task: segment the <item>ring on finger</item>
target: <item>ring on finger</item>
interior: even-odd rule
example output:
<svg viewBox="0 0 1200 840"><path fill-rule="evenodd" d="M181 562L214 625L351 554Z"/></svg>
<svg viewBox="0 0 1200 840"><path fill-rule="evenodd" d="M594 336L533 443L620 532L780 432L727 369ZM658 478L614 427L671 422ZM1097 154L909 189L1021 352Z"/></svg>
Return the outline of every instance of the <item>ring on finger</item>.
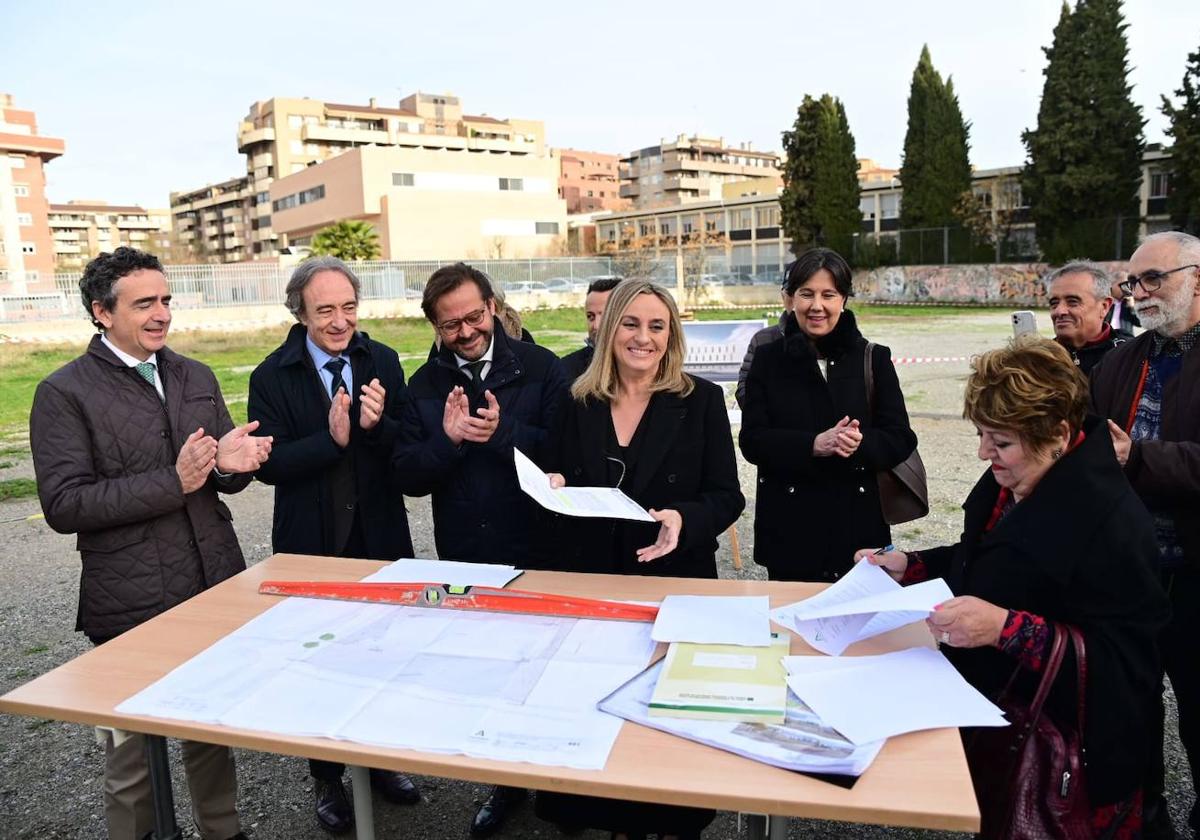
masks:
<svg viewBox="0 0 1200 840"><path fill-rule="evenodd" d="M942 631L940 638L940 644L950 644L950 635L949 631Z"/></svg>

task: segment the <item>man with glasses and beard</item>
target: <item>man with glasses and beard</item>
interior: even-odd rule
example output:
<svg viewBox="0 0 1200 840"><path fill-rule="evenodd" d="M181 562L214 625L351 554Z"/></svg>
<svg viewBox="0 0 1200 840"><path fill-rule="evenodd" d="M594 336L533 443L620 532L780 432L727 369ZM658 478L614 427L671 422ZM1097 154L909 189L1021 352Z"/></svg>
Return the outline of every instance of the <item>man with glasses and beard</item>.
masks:
<svg viewBox="0 0 1200 840"><path fill-rule="evenodd" d="M529 568L536 506L519 488L512 449L517 448L532 458L544 440L568 384L558 357L543 347L509 338L496 324L494 292L487 276L462 262L440 268L428 279L421 307L441 339L439 351L412 376L401 415L401 428L392 459L395 478L405 495L432 495L435 545L440 559L509 564ZM495 787L475 817L470 832L477 837L488 837L501 829L510 809L526 797L523 789Z"/></svg>
<svg viewBox="0 0 1200 840"><path fill-rule="evenodd" d="M1177 699L1180 736L1191 766L1193 789L1200 760L1200 516L1196 516L1196 501L1200 494L1200 354L1194 350L1200 335L1200 239L1182 232L1164 232L1147 237L1131 258L1122 291L1131 298L1146 332L1112 351L1091 375L1094 412L1107 418L1113 446L1129 480L1153 516L1158 541L1161 579L1172 603L1172 620L1158 640L1161 658ZM1157 735L1151 743L1145 795L1144 837L1175 837L1164 799L1163 710L1159 703ZM1193 805L1189 821L1193 829L1200 829L1200 805Z"/></svg>

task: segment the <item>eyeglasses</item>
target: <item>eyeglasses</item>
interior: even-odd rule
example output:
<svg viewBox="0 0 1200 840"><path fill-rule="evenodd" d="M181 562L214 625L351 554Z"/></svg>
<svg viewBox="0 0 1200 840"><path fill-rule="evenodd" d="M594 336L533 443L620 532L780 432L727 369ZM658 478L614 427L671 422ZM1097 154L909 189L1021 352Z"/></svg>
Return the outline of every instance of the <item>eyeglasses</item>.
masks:
<svg viewBox="0 0 1200 840"><path fill-rule="evenodd" d="M486 307L473 311L458 319L451 319L435 325L439 332L446 336L452 336L457 334L461 329L464 323L472 327L479 327L483 322L487 313Z"/></svg>
<svg viewBox="0 0 1200 840"><path fill-rule="evenodd" d="M1153 292L1160 288L1165 278L1169 275L1183 270L1200 268L1198 264L1190 264L1167 271L1148 270L1139 275L1129 275L1126 280L1118 285L1124 295L1132 295L1136 286L1140 285L1147 292Z"/></svg>

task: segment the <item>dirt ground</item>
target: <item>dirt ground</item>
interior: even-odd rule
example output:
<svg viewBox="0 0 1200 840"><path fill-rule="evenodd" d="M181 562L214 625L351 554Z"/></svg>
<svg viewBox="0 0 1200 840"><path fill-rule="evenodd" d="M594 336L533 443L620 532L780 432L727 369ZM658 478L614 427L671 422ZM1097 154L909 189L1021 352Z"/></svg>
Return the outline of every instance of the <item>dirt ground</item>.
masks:
<svg viewBox="0 0 1200 840"><path fill-rule="evenodd" d="M11 689L86 651L89 643L73 630L79 571L73 537L53 533L40 518L36 499L0 503L0 693ZM102 756L88 727L0 714L0 838L95 838L104 836L101 784ZM975 431L960 416L967 361L904 363L897 367L929 475L932 511L927 518L896 529L894 540L900 547L919 548L955 541L961 528L960 503L983 469L975 456ZM312 815L312 786L302 759L239 750L239 808L247 834L258 840L287 840L325 837ZM890 346L897 357L965 357L1001 343L1008 336L1008 320L998 316L965 314L930 323L916 318L889 320L869 337ZM376 804L377 836L416 838L466 837L471 816L486 794L485 786L441 779L419 778L424 800L413 808ZM248 563L256 563L270 554L271 489L257 483L228 500ZM952 837L958 835L802 820L793 820L788 835L792 838ZM1186 762L1176 739L1173 697L1168 693L1170 720L1168 767L1171 809L1176 823L1186 837L1185 818L1193 796ZM754 470L738 457L749 505L738 526L744 568L735 572L728 538L723 538L719 561L721 577L765 577L751 561ZM407 499L417 556L434 557L431 520L427 499ZM559 830L536 819L526 805L516 812L500 837L557 837ZM708 839L739 836L736 814L720 813L704 837ZM176 808L183 824L190 807L174 746ZM0 478L33 476L29 459L8 459L16 462L0 470Z"/></svg>

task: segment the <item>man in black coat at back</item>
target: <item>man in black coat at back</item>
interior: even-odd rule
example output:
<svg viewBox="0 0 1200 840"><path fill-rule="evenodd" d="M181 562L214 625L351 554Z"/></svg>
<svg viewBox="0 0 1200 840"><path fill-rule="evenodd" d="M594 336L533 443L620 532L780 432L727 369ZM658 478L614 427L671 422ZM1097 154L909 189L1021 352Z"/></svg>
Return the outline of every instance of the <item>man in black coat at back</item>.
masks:
<svg viewBox="0 0 1200 840"><path fill-rule="evenodd" d="M509 338L496 322L494 294L488 276L462 263L442 267L429 278L422 301L423 311L442 339L438 352L413 375L403 406L401 429L391 465L405 495L432 495L435 542L439 558L471 562L512 564L522 568L530 567L537 506L519 487L514 464L514 447L532 458L545 439L568 384L559 359L546 348ZM483 838L500 830L511 807L525 797L525 790L497 786L475 817L470 833Z"/></svg>
<svg viewBox="0 0 1200 840"><path fill-rule="evenodd" d="M569 382L574 382L588 367L593 357L596 335L608 299L612 291L623 278L615 275L606 275L597 278L589 283L585 297L585 314L587 325L587 336L585 346L563 357L562 362Z"/></svg>
<svg viewBox="0 0 1200 840"><path fill-rule="evenodd" d="M403 373L396 352L356 329L360 281L346 264L334 257L318 257L297 266L286 288L286 305L299 322L291 328L283 344L260 364L250 378L248 416L260 422L259 432L275 437L274 459L257 473L258 479L275 487L272 545L274 551L383 560L411 557L413 552L403 500L388 464L399 427L398 417L405 390ZM353 810L342 782L343 764L310 759L319 826L333 833L348 832L354 823ZM415 785L404 774L371 769L371 783L387 800L411 805L421 798Z"/></svg>

